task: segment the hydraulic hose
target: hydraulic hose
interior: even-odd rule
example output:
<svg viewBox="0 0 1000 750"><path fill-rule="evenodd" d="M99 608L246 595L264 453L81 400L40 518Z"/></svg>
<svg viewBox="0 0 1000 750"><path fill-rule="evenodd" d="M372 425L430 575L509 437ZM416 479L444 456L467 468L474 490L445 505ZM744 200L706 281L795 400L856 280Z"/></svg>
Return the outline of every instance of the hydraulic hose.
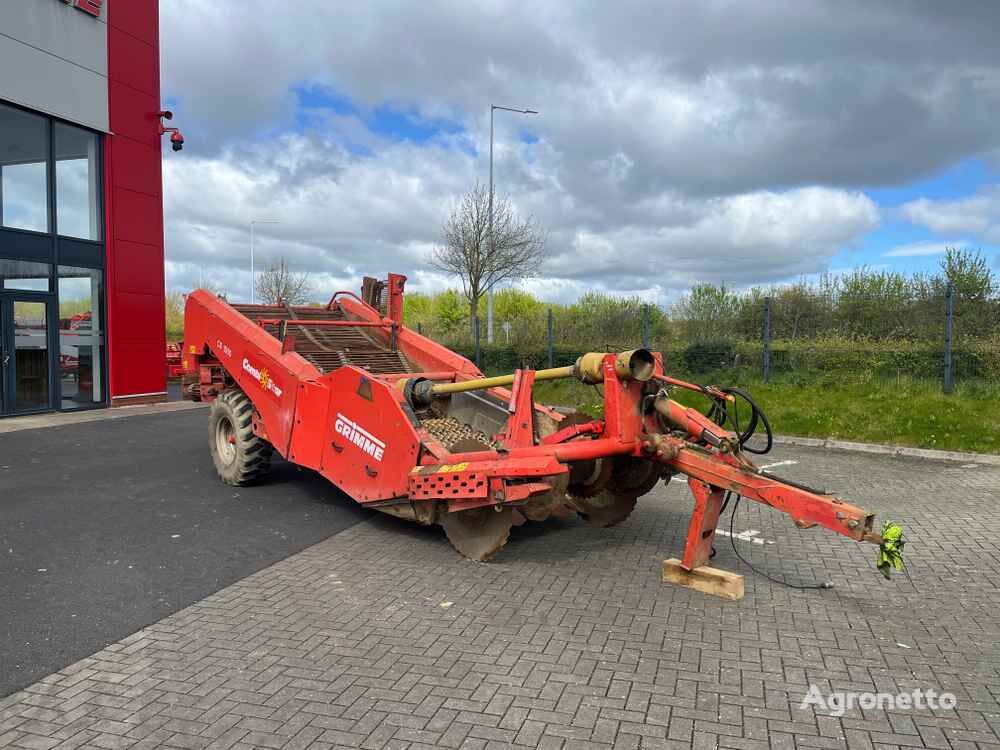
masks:
<svg viewBox="0 0 1000 750"><path fill-rule="evenodd" d="M723 426L728 420L733 427L741 449L747 452L759 455L768 453L773 448L773 432L769 421L765 413L748 392L741 388L730 387L719 389L723 392L732 396L736 399L731 404L724 399L716 398L706 415L709 419ZM751 412L749 420L744 428L740 423L738 405L740 398L750 406ZM767 442L763 448L752 447L749 442L756 433L758 425L763 427Z"/></svg>

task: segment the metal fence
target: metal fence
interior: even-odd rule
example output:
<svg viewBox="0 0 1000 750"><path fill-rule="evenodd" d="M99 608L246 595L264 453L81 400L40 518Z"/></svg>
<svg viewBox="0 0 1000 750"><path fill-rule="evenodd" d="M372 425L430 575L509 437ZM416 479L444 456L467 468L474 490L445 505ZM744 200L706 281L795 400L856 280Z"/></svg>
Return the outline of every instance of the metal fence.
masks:
<svg viewBox="0 0 1000 750"><path fill-rule="evenodd" d="M963 294L951 284L916 292L888 289L876 295L827 295L784 290L773 296L748 294L721 301L690 301L667 309L633 300L607 301L591 310L584 306L546 308L542 306L506 320L498 319L493 344L486 343L485 322L467 318L446 326L432 319L413 325L421 332L467 355L488 372L509 371L518 367L550 367L571 363L581 352L595 350L615 351L641 345L662 353L667 371L694 377L766 382L778 379L857 378L909 378L938 382L946 394L962 383L1000 384L1000 297Z"/></svg>

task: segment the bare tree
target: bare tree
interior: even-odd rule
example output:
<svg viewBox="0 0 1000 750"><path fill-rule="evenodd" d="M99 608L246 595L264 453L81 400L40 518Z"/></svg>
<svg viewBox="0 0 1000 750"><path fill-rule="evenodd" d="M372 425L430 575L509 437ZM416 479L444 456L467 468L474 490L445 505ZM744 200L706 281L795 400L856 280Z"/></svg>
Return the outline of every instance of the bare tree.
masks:
<svg viewBox="0 0 1000 750"><path fill-rule="evenodd" d="M307 301L312 291L308 272L291 272L283 256L278 262L271 265L257 276L255 286L256 294L261 303L274 305L283 302L289 305L301 305Z"/></svg>
<svg viewBox="0 0 1000 750"><path fill-rule="evenodd" d="M443 225L443 244L434 249L430 264L437 269L460 277L464 294L469 303L471 316L470 323L474 328L480 298L502 281L531 276L537 272L544 258L545 237L532 217L521 219L517 217L509 199L493 196L493 223L494 241L489 240L489 212L490 196L488 187L477 183L459 202Z"/></svg>

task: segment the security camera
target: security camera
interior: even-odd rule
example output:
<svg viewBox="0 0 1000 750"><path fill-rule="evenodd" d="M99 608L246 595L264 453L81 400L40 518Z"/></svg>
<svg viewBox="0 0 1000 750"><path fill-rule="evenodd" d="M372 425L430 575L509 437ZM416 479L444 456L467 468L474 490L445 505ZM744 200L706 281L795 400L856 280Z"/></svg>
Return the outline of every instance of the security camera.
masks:
<svg viewBox="0 0 1000 750"><path fill-rule="evenodd" d="M178 152L182 150L185 142L184 136L178 128L165 126L161 120L158 131L160 135L170 134L170 138L171 146L174 152ZM163 120L171 120L174 114L169 110L160 110L159 117Z"/></svg>

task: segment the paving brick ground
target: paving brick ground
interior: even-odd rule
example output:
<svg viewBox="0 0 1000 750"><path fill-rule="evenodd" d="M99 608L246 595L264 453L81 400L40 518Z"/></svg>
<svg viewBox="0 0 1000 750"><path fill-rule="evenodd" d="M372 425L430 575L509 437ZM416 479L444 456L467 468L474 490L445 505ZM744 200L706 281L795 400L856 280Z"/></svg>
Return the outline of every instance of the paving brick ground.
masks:
<svg viewBox="0 0 1000 750"><path fill-rule="evenodd" d="M690 501L674 484L646 498L629 522L613 530L594 530L568 521L517 530L497 563L481 565L460 559L436 532L384 518L357 526L285 560L0 701L0 745L15 747L336 748L769 748L1000 748L1000 555L1000 469L798 449L784 449L771 461L798 461L774 470L829 488L905 523L912 578L883 582L873 569L874 550L818 530L800 531L767 509L740 507L733 529L760 532L736 543L753 565L801 583L832 580L833 590L791 590L750 572L743 602L724 602L658 582L660 561L679 552ZM955 693L955 710L850 710L840 718L799 705L810 684L827 691L906 691L919 687ZM719 539L717 563L721 568L740 569L727 540Z"/></svg>

